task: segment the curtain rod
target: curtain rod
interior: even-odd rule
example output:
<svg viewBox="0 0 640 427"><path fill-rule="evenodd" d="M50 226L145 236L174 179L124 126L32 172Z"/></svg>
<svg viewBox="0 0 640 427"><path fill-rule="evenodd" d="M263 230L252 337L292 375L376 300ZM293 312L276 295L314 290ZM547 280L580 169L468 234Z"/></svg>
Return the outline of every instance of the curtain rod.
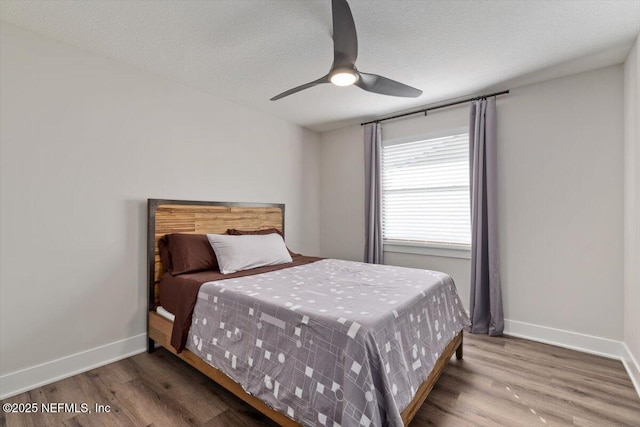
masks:
<svg viewBox="0 0 640 427"><path fill-rule="evenodd" d="M384 118L361 123L361 127L362 126L373 123L379 123L385 121L403 117L423 113L425 114L429 111L435 110L452 106L477 100L505 94L509 94L509 90L504 91L498 92L486 95L479 96L449 103L437 106L411 112L396 115L389 117Z"/></svg>

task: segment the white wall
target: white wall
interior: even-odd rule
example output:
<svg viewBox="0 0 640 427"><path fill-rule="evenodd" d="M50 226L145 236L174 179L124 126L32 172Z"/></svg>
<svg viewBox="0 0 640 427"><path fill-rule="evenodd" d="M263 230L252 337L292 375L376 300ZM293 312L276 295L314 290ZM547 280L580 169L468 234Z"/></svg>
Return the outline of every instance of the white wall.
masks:
<svg viewBox="0 0 640 427"><path fill-rule="evenodd" d="M629 353L626 363L631 375L635 380L637 389L640 395L640 328L640 146L639 115L640 95L639 82L640 56L639 51L640 39L639 35L624 64L624 86L625 90L624 105L625 136L624 155L625 160L624 227L624 340Z"/></svg>
<svg viewBox="0 0 640 427"><path fill-rule="evenodd" d="M521 325L530 324L620 341L623 333L622 239L623 197L623 85L622 67L618 65L559 79L513 89L509 95L498 98L499 213L503 292L505 317ZM362 131L359 125L321 134L321 255L361 260L364 230L362 193L364 188ZM383 139L430 133L437 130L466 126L468 122L468 105L407 119L384 123ZM469 300L469 260L387 253L385 263L442 270L452 275L464 300Z"/></svg>
<svg viewBox="0 0 640 427"><path fill-rule="evenodd" d="M623 244L622 212L623 176L622 70L619 65L514 90L499 103L498 146L501 243L501 276L504 287L505 317L514 320L617 340L622 339L622 270Z"/></svg>
<svg viewBox="0 0 640 427"><path fill-rule="evenodd" d="M364 162L363 129L359 125L320 134L320 221L320 238L321 252L324 256L355 261L362 261L364 256Z"/></svg>
<svg viewBox="0 0 640 427"><path fill-rule="evenodd" d="M128 339L146 333L146 268L145 264L146 198L155 198L286 203L286 241L293 250L309 254L319 253L319 203L318 134L255 111L249 110L138 69L50 40L3 22L0 28L0 184L0 266L0 374L1 396L22 385L17 371L120 340L131 350ZM146 342L143 336L135 341L139 351ZM49 372L64 373L52 365ZM45 373L33 376L38 381Z"/></svg>

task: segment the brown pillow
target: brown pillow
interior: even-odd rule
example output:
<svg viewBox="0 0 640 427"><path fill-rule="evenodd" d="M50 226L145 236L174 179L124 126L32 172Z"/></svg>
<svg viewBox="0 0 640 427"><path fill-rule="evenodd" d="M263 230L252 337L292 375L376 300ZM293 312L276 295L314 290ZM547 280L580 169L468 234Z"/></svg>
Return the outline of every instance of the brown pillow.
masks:
<svg viewBox="0 0 640 427"><path fill-rule="evenodd" d="M165 270L169 272L173 270L169 248L169 235L165 235L160 238L158 244L159 254L160 258Z"/></svg>
<svg viewBox="0 0 640 427"><path fill-rule="evenodd" d="M227 232L228 235L264 235L276 233L282 236L282 232L279 230L275 228L269 228L269 229L249 231L234 229L228 229Z"/></svg>
<svg viewBox="0 0 640 427"><path fill-rule="evenodd" d="M190 234L174 233L162 237L159 242L159 247L160 257L166 270L175 275L191 272L206 270L219 270L218 263L214 252L205 234Z"/></svg>

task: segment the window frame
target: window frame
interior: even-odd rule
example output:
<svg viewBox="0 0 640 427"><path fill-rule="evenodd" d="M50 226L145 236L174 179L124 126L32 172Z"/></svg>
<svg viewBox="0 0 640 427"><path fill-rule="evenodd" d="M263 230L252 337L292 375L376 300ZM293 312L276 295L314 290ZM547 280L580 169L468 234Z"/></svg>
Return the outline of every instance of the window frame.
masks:
<svg viewBox="0 0 640 427"><path fill-rule="evenodd" d="M471 259L471 245L451 243L410 241L387 239L383 237L383 251L387 252L413 254L431 256L466 259ZM385 147L395 145L445 137L464 133L469 134L469 129L465 125L458 127L454 127L428 133L396 138L382 141L383 153Z"/></svg>

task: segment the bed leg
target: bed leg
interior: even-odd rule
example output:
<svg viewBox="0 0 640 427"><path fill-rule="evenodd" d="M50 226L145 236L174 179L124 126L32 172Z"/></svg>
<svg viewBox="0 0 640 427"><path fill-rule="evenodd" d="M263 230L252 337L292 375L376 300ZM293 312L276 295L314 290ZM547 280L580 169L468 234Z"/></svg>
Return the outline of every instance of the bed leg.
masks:
<svg viewBox="0 0 640 427"><path fill-rule="evenodd" d="M155 351L155 342L153 339L149 338L148 337L147 353L151 354L152 353Z"/></svg>
<svg viewBox="0 0 640 427"><path fill-rule="evenodd" d="M458 360L462 360L463 358L463 335L461 331L460 336L460 342L456 350L456 359Z"/></svg>

